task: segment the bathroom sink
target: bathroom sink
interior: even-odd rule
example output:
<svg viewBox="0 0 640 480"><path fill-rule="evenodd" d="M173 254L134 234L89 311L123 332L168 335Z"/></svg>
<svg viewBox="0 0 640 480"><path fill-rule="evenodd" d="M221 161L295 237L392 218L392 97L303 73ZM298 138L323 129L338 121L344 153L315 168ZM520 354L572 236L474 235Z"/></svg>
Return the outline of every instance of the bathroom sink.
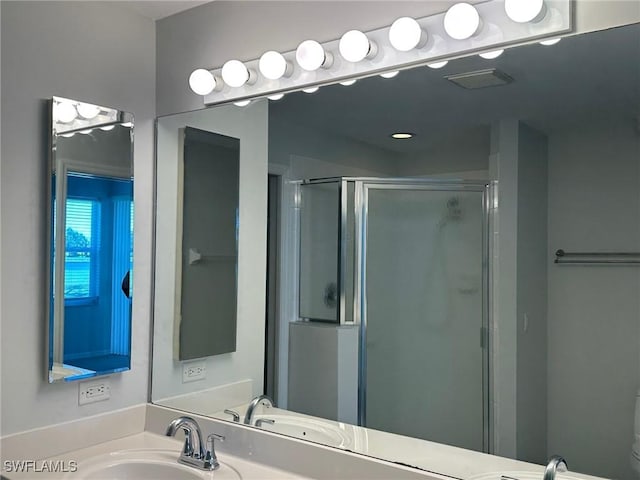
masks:
<svg viewBox="0 0 640 480"><path fill-rule="evenodd" d="M199 470L195 468L178 463L179 452L171 450L142 449L140 450L125 450L92 457L78 463L76 472L70 472L65 478L78 480L103 479L118 480L123 479L148 480L241 480L241 476L236 469L222 462L219 469L212 472Z"/></svg>
<svg viewBox="0 0 640 480"><path fill-rule="evenodd" d="M274 424L263 423L260 428L269 431L335 447L344 448L350 448L353 442L348 432L331 423L311 418L295 416L293 415L261 414L254 416L254 420L262 419L267 420L267 419L274 420Z"/></svg>

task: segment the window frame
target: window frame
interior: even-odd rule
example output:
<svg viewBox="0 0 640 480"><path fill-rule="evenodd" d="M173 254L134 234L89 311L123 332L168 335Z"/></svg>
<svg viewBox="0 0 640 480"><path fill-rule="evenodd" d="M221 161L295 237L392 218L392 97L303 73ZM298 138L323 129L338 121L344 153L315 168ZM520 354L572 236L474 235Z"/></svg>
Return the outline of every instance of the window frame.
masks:
<svg viewBox="0 0 640 480"><path fill-rule="evenodd" d="M68 215L68 202L71 200L76 200L91 202L91 240L90 247L85 249L90 253L89 270L89 295L81 297L67 297L65 291L64 302L64 307L74 307L93 306L99 304L100 292L100 274L99 272L100 262L99 258L101 253L100 245L102 205L102 199L95 197L76 195L66 197L65 212L65 235L66 235ZM65 237L65 255L64 278L66 283L67 274L66 263L67 254L69 251Z"/></svg>

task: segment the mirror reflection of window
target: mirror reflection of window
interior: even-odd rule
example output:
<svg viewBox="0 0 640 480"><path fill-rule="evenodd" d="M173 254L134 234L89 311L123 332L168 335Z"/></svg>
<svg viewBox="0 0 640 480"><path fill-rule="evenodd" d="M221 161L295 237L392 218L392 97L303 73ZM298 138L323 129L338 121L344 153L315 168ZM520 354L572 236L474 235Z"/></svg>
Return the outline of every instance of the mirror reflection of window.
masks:
<svg viewBox="0 0 640 480"><path fill-rule="evenodd" d="M77 198L68 198L66 207L65 244L65 304L70 305L70 301L80 301L89 302L93 299L97 299L99 293L98 286L98 273L99 263L97 259L100 255L100 202L96 200Z"/></svg>

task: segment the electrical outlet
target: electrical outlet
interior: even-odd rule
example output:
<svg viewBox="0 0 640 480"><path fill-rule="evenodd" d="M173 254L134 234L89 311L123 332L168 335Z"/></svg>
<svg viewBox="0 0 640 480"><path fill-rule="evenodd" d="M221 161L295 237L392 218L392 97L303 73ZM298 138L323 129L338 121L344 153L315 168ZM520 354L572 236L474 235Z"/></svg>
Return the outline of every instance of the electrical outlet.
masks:
<svg viewBox="0 0 640 480"><path fill-rule="evenodd" d="M195 381L204 380L206 377L206 365L204 361L200 361L196 362L189 362L183 364L183 383L191 382Z"/></svg>
<svg viewBox="0 0 640 480"><path fill-rule="evenodd" d="M97 381L83 382L79 384L79 405L83 405L96 402L107 400L110 398L110 387L109 382L106 380Z"/></svg>

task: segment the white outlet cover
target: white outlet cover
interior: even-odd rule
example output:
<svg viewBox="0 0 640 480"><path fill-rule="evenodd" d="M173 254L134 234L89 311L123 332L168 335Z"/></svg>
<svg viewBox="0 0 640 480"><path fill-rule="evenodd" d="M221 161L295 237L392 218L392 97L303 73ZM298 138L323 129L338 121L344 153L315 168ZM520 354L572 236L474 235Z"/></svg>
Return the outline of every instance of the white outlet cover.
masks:
<svg viewBox="0 0 640 480"><path fill-rule="evenodd" d="M183 374L182 379L183 383L193 382L195 381L204 380L206 377L206 365L205 361L197 361L193 362L187 362L183 363Z"/></svg>
<svg viewBox="0 0 640 480"><path fill-rule="evenodd" d="M79 383L79 388L78 401L79 405L83 405L96 402L108 400L110 397L110 384L107 378L100 380L95 380Z"/></svg>

